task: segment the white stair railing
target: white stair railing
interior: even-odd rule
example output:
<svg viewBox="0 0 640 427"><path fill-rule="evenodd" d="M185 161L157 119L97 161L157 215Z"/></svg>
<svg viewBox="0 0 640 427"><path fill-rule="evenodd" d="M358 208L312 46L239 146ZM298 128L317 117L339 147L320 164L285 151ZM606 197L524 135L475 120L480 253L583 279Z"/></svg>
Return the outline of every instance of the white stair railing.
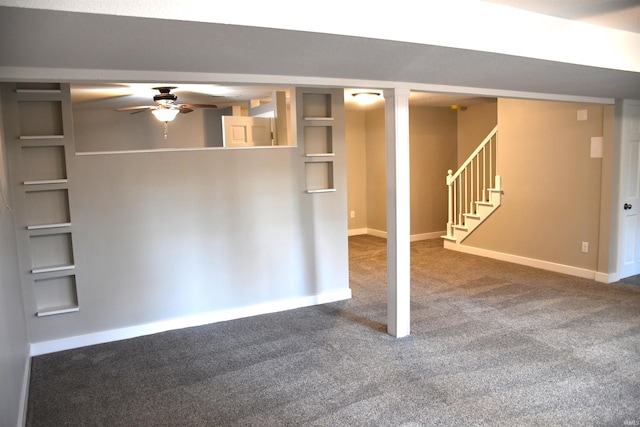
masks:
<svg viewBox="0 0 640 427"><path fill-rule="evenodd" d="M497 173L498 126L496 126L456 172L449 170L446 182L448 186L448 217L446 238L454 239L454 231L455 227L464 228L467 217L477 215L478 204L490 202L490 190L499 189L500 179Z"/></svg>

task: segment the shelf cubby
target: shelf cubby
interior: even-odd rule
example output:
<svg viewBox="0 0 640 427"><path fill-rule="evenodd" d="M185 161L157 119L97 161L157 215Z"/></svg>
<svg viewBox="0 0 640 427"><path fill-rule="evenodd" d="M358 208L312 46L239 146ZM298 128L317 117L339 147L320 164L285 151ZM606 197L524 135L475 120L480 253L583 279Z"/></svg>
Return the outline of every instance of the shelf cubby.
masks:
<svg viewBox="0 0 640 427"><path fill-rule="evenodd" d="M19 122L19 126L21 138L47 137L48 138L56 136L64 135L62 123L62 106L60 101L18 101Z"/></svg>
<svg viewBox="0 0 640 427"><path fill-rule="evenodd" d="M331 95L323 93L305 93L302 95L303 101L302 109L305 120L332 120L331 101Z"/></svg>
<svg viewBox="0 0 640 427"><path fill-rule="evenodd" d="M55 224L66 223L70 223L70 217L68 197L68 189L60 189L58 190L31 191L25 192L25 198L27 226L34 226Z"/></svg>
<svg viewBox="0 0 640 427"><path fill-rule="evenodd" d="M30 82L22 82L16 84L16 92L19 93L61 93L61 88L60 83L52 83Z"/></svg>
<svg viewBox="0 0 640 427"><path fill-rule="evenodd" d="M73 164L69 157L74 151L74 136L72 130L72 119L70 85L66 83L23 82L1 86L8 159L12 167L12 186L16 216L20 221L15 222L18 253L20 260L20 278L22 286L29 291L24 299L25 310L39 317L72 312L79 310L69 197Z"/></svg>
<svg viewBox="0 0 640 427"><path fill-rule="evenodd" d="M66 275L62 276L40 279L35 279L36 315L41 316L66 313L80 310L79 309L77 297L75 275Z"/></svg>
<svg viewBox="0 0 640 427"><path fill-rule="evenodd" d="M306 193L320 192L335 191L333 177L333 162L325 161L319 162L305 162L306 184Z"/></svg>
<svg viewBox="0 0 640 427"><path fill-rule="evenodd" d="M66 182L67 177L64 146L60 145L50 145L48 146L34 146L22 147L22 175L27 185L32 185L56 183Z"/></svg>
<svg viewBox="0 0 640 427"><path fill-rule="evenodd" d="M332 126L306 126L304 129L304 140L305 156L320 156L333 155L332 134Z"/></svg>
<svg viewBox="0 0 640 427"><path fill-rule="evenodd" d="M35 274L40 273L46 273L56 271L66 270L74 268L74 262L72 242L70 232L58 232L60 233L31 235L30 238L30 249L32 264L32 268L31 272Z"/></svg>

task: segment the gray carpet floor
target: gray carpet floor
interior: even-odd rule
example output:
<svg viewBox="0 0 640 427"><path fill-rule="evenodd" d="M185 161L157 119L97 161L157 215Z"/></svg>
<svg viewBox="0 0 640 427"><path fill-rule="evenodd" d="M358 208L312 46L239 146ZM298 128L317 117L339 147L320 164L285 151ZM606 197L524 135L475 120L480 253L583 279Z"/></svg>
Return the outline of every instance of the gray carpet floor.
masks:
<svg viewBox="0 0 640 427"><path fill-rule="evenodd" d="M27 421L28 426L534 426L613 426L640 425L640 282L637 277L610 285L444 250L440 239L412 243L411 336L397 340L386 334L386 241L370 236L350 237L350 277L353 296L351 300L187 329L40 356L33 358Z"/></svg>

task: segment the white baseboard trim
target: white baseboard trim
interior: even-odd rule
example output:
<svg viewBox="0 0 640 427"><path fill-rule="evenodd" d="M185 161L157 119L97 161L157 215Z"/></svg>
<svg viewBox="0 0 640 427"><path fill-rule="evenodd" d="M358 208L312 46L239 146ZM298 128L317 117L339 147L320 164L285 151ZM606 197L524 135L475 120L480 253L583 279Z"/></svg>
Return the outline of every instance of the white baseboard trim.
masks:
<svg viewBox="0 0 640 427"><path fill-rule="evenodd" d="M504 253L464 245L460 245L444 240L444 248L473 255L481 256L498 260L532 267L582 278L595 280L598 274L606 275L603 273L598 273L595 271L551 262Z"/></svg>
<svg viewBox="0 0 640 427"><path fill-rule="evenodd" d="M602 283L612 283L616 282L620 280L619 274L617 273L606 273L596 272L595 275L595 280Z"/></svg>
<svg viewBox="0 0 640 427"><path fill-rule="evenodd" d="M365 234L371 235L376 237L385 238L386 240L387 236L387 232L370 228L367 228L367 233Z"/></svg>
<svg viewBox="0 0 640 427"><path fill-rule="evenodd" d="M358 229L352 229L348 230L348 236L351 236L364 235L368 234L367 230L369 230L366 228L362 228Z"/></svg>
<svg viewBox="0 0 640 427"><path fill-rule="evenodd" d="M387 239L387 232L370 228L365 228L363 229L357 229L349 230L349 236L362 235L371 235L377 237L383 238ZM428 233L416 234L410 236L410 242L432 239L440 238L447 231L439 231L437 232L432 232Z"/></svg>
<svg viewBox="0 0 640 427"><path fill-rule="evenodd" d="M31 362L31 355L25 358L25 363L23 377L20 400L20 411L17 426L22 427L26 425L26 421L28 405L29 387L30 382ZM27 349L29 355L31 352L31 346L29 344Z"/></svg>
<svg viewBox="0 0 640 427"><path fill-rule="evenodd" d="M435 239L441 238L441 236L447 233L444 229L443 231L433 232L428 233L416 234L410 236L410 242Z"/></svg>
<svg viewBox="0 0 640 427"><path fill-rule="evenodd" d="M167 331L237 319L300 308L350 299L351 295L351 288L328 293L270 302L232 309L206 313L129 327L76 336L31 344L31 356L36 356L66 350L148 335Z"/></svg>

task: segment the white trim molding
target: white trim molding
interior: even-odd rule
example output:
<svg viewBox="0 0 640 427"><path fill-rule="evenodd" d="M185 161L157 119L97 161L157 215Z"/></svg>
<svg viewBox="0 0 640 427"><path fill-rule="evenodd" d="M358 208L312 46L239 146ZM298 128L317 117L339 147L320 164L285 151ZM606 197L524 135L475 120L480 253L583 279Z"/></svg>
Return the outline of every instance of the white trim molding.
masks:
<svg viewBox="0 0 640 427"><path fill-rule="evenodd" d="M386 240L387 236L387 233L388 232L379 230L368 228L366 234L371 235L376 237L385 238Z"/></svg>
<svg viewBox="0 0 640 427"><path fill-rule="evenodd" d="M616 282L620 280L619 274L617 273L609 273L595 272L595 280L602 283L612 283Z"/></svg>
<svg viewBox="0 0 640 427"><path fill-rule="evenodd" d="M371 235L377 237L383 238L387 239L387 232L370 228L362 228L360 229L353 229L348 231L348 236L365 235ZM440 237L447 232L443 230L444 231L430 232L428 233L414 234L410 236L410 241L412 242L433 239L442 238Z"/></svg>
<svg viewBox="0 0 640 427"><path fill-rule="evenodd" d="M350 299L352 295L350 288L328 293L269 302L243 307L182 317L129 327L70 337L48 341L32 343L30 351L31 356L35 356L82 347L138 337L179 329L198 326L265 314L312 306Z"/></svg>
<svg viewBox="0 0 640 427"><path fill-rule="evenodd" d="M614 283L620 280L618 273L605 273L541 260L530 258L478 248L462 245L457 245L453 242L444 241L444 245L445 249L449 249L469 254L476 255L499 260L546 270L594 280L601 283ZM387 239L387 232L375 229L366 228L360 229L349 230L349 236L362 235L370 235ZM446 231L434 232L411 235L410 240L412 242L440 238Z"/></svg>
<svg viewBox="0 0 640 427"><path fill-rule="evenodd" d="M616 275L602 273L587 269L541 260L479 248L454 243L444 240L444 248L468 254L480 256L527 266L587 279L591 279L604 283L611 283L616 280Z"/></svg>
<svg viewBox="0 0 640 427"><path fill-rule="evenodd" d="M349 229L348 232L348 236L351 236L364 235L368 234L368 229L366 228L361 228L359 229Z"/></svg>
<svg viewBox="0 0 640 427"><path fill-rule="evenodd" d="M410 240L411 242L427 240L435 239L439 239L446 232L444 229L443 231L433 232L428 233L414 234L410 236Z"/></svg>
<svg viewBox="0 0 640 427"><path fill-rule="evenodd" d="M25 426L26 424L28 404L29 389L31 368L31 356L27 356L25 360L25 364L24 368L22 385L20 399L20 411L18 421L18 426ZM31 352L31 345L28 345L28 354L32 353Z"/></svg>

